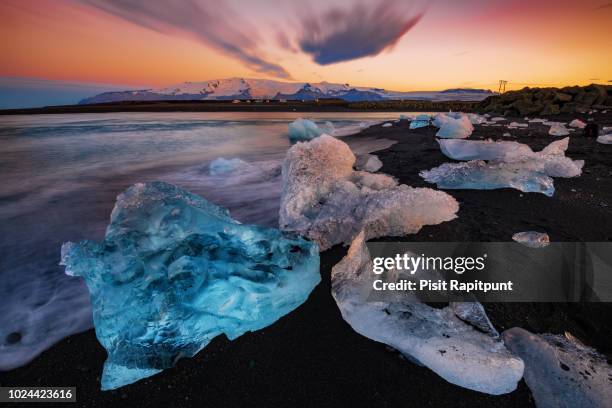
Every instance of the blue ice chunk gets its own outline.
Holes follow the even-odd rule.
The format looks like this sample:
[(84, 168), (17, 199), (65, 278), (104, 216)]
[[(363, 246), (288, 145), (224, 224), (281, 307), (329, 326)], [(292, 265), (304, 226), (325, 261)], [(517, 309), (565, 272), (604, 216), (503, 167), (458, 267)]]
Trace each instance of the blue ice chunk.
[(432, 169), (419, 172), (420, 176), (427, 182), (436, 184), (439, 189), (474, 189), (485, 190), (505, 188), (513, 188), (523, 192), (535, 192), (544, 194), (552, 197), (555, 191), (553, 179), (544, 173), (516, 163), (488, 163), (478, 160), (468, 162), (454, 163), (445, 163)]
[(172, 366), (179, 358), (194, 356), (214, 338), (222, 333), (232, 340), (247, 332), (264, 328), (303, 303), (320, 280), (318, 246), (312, 242), (270, 228), (244, 225), (232, 219), (227, 211), (197, 196), (170, 184), (155, 182), (135, 185), (118, 196), (104, 240), (100, 243), (89, 241), (62, 245), (62, 262), (68, 275), (83, 277), (90, 291), (96, 335), (108, 353), (102, 376), (102, 390), (114, 389), (150, 376)]
[(429, 120), (414, 120), (410, 122), (410, 129), (415, 129), (423, 127), (427, 127), (429, 124)]
[(289, 137), (290, 141), (294, 143), (300, 141), (308, 141), (320, 136), (324, 131), (314, 122), (310, 120), (306, 119), (299, 118), (289, 124)]

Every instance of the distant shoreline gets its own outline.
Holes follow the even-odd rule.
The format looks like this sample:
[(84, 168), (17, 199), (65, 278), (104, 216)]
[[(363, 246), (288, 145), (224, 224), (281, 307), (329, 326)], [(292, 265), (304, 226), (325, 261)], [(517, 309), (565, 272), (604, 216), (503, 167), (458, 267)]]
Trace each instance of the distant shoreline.
[(450, 110), (468, 112), (474, 111), (479, 102), (469, 101), (441, 101), (407, 100), (365, 101), (353, 102), (331, 99), (315, 101), (289, 101), (285, 102), (273, 101), (248, 102), (232, 103), (232, 101), (205, 100), (187, 101), (130, 101), (95, 104), (51, 106), (36, 108), (0, 109), (0, 115), (47, 114), (86, 113), (141, 112), (371, 112), (432, 111), (446, 111)]

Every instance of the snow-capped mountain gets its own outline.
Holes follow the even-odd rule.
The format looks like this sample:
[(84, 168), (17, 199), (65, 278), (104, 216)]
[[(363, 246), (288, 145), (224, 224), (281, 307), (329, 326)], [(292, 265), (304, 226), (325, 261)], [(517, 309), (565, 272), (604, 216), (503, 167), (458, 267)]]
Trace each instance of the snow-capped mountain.
[(319, 98), (338, 98), (350, 101), (371, 101), (391, 99), (432, 100), (436, 101), (451, 100), (457, 100), (480, 101), (493, 93), (489, 90), (471, 89), (455, 89), (440, 91), (398, 92), (385, 90), (381, 88), (359, 87), (353, 87), (348, 84), (291, 82), (285, 82), (262, 79), (231, 78), (201, 82), (187, 82), (166, 88), (110, 92), (103, 93), (90, 98), (83, 99), (79, 104), (85, 104), (128, 101), (177, 100), (227, 100), (242, 99), (313, 100)]

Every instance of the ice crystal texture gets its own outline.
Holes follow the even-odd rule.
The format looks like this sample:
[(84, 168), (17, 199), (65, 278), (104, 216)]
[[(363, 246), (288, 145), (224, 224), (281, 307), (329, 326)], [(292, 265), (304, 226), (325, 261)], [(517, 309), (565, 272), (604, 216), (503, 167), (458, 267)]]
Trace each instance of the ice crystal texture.
[(301, 238), (288, 236), (275, 229), (241, 224), (231, 218), (228, 212), (198, 196), (170, 184), (155, 182), (135, 185), (118, 196), (104, 240), (100, 243), (89, 241), (62, 245), (62, 262), (68, 275), (83, 277), (90, 291), (96, 335), (108, 353), (102, 376), (102, 389), (114, 389), (155, 374), (171, 366), (181, 357), (191, 357), (205, 347), (214, 337), (224, 333), (231, 341), (246, 332), (264, 328), (303, 303), (320, 280), (318, 247), (314, 244)]
[(346, 143), (327, 135), (323, 135), (309, 142), (295, 144), (288, 152), (282, 168), (283, 184), (279, 222), (281, 230), (295, 232), (317, 242), (322, 251), (338, 243), (350, 243), (360, 230), (365, 230), (366, 237), (397, 236), (418, 232), (423, 225), (433, 225), (454, 219), (458, 210), (458, 202), (446, 193), (427, 188), (414, 188), (404, 185), (398, 185), (396, 180), (386, 174), (374, 174), (362, 171), (354, 171), (355, 156)]

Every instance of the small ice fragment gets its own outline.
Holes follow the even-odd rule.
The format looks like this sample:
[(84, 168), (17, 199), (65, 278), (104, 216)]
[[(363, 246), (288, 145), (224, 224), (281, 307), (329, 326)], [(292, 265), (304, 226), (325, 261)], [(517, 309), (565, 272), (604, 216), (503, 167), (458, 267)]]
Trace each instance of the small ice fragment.
[(310, 120), (301, 118), (296, 119), (296, 120), (289, 124), (289, 138), (292, 142), (303, 141), (308, 141), (320, 136), (324, 132), (317, 124)]
[(212, 161), (209, 165), (209, 173), (214, 176), (230, 173), (242, 168), (248, 167), (250, 164), (244, 161), (239, 158), (235, 158), (227, 159), (221, 157)]
[(523, 232), (515, 233), (512, 237), (513, 240), (526, 246), (532, 248), (540, 248), (550, 245), (550, 240), (548, 234), (534, 231), (527, 231)]
[(508, 120), (504, 117), (494, 117), (490, 119), (490, 121), (495, 122), (503, 121), (507, 121)]
[(547, 122), (547, 119), (538, 118), (534, 118), (529, 120), (530, 123), (543, 123)]
[(612, 144), (612, 134), (605, 134), (607, 135), (602, 135), (597, 138), (596, 140), (598, 143), (605, 144)]
[(385, 123), (381, 126), (384, 127), (392, 127), (392, 123), (388, 122), (386, 123)]
[(571, 121), (568, 126), (575, 128), (584, 129), (582, 128), (586, 127), (586, 123), (578, 119), (575, 119)]
[(429, 121), (431, 119), (431, 115), (427, 114), (418, 114), (415, 119), (418, 121)]
[(569, 134), (568, 130), (563, 124), (559, 124), (555, 123), (550, 128), (548, 134), (554, 136), (565, 136)]
[(410, 123), (410, 129), (415, 129), (429, 126), (429, 121), (425, 120), (412, 120)]
[(511, 122), (508, 126), (508, 128), (527, 128), (529, 124), (525, 123)]

